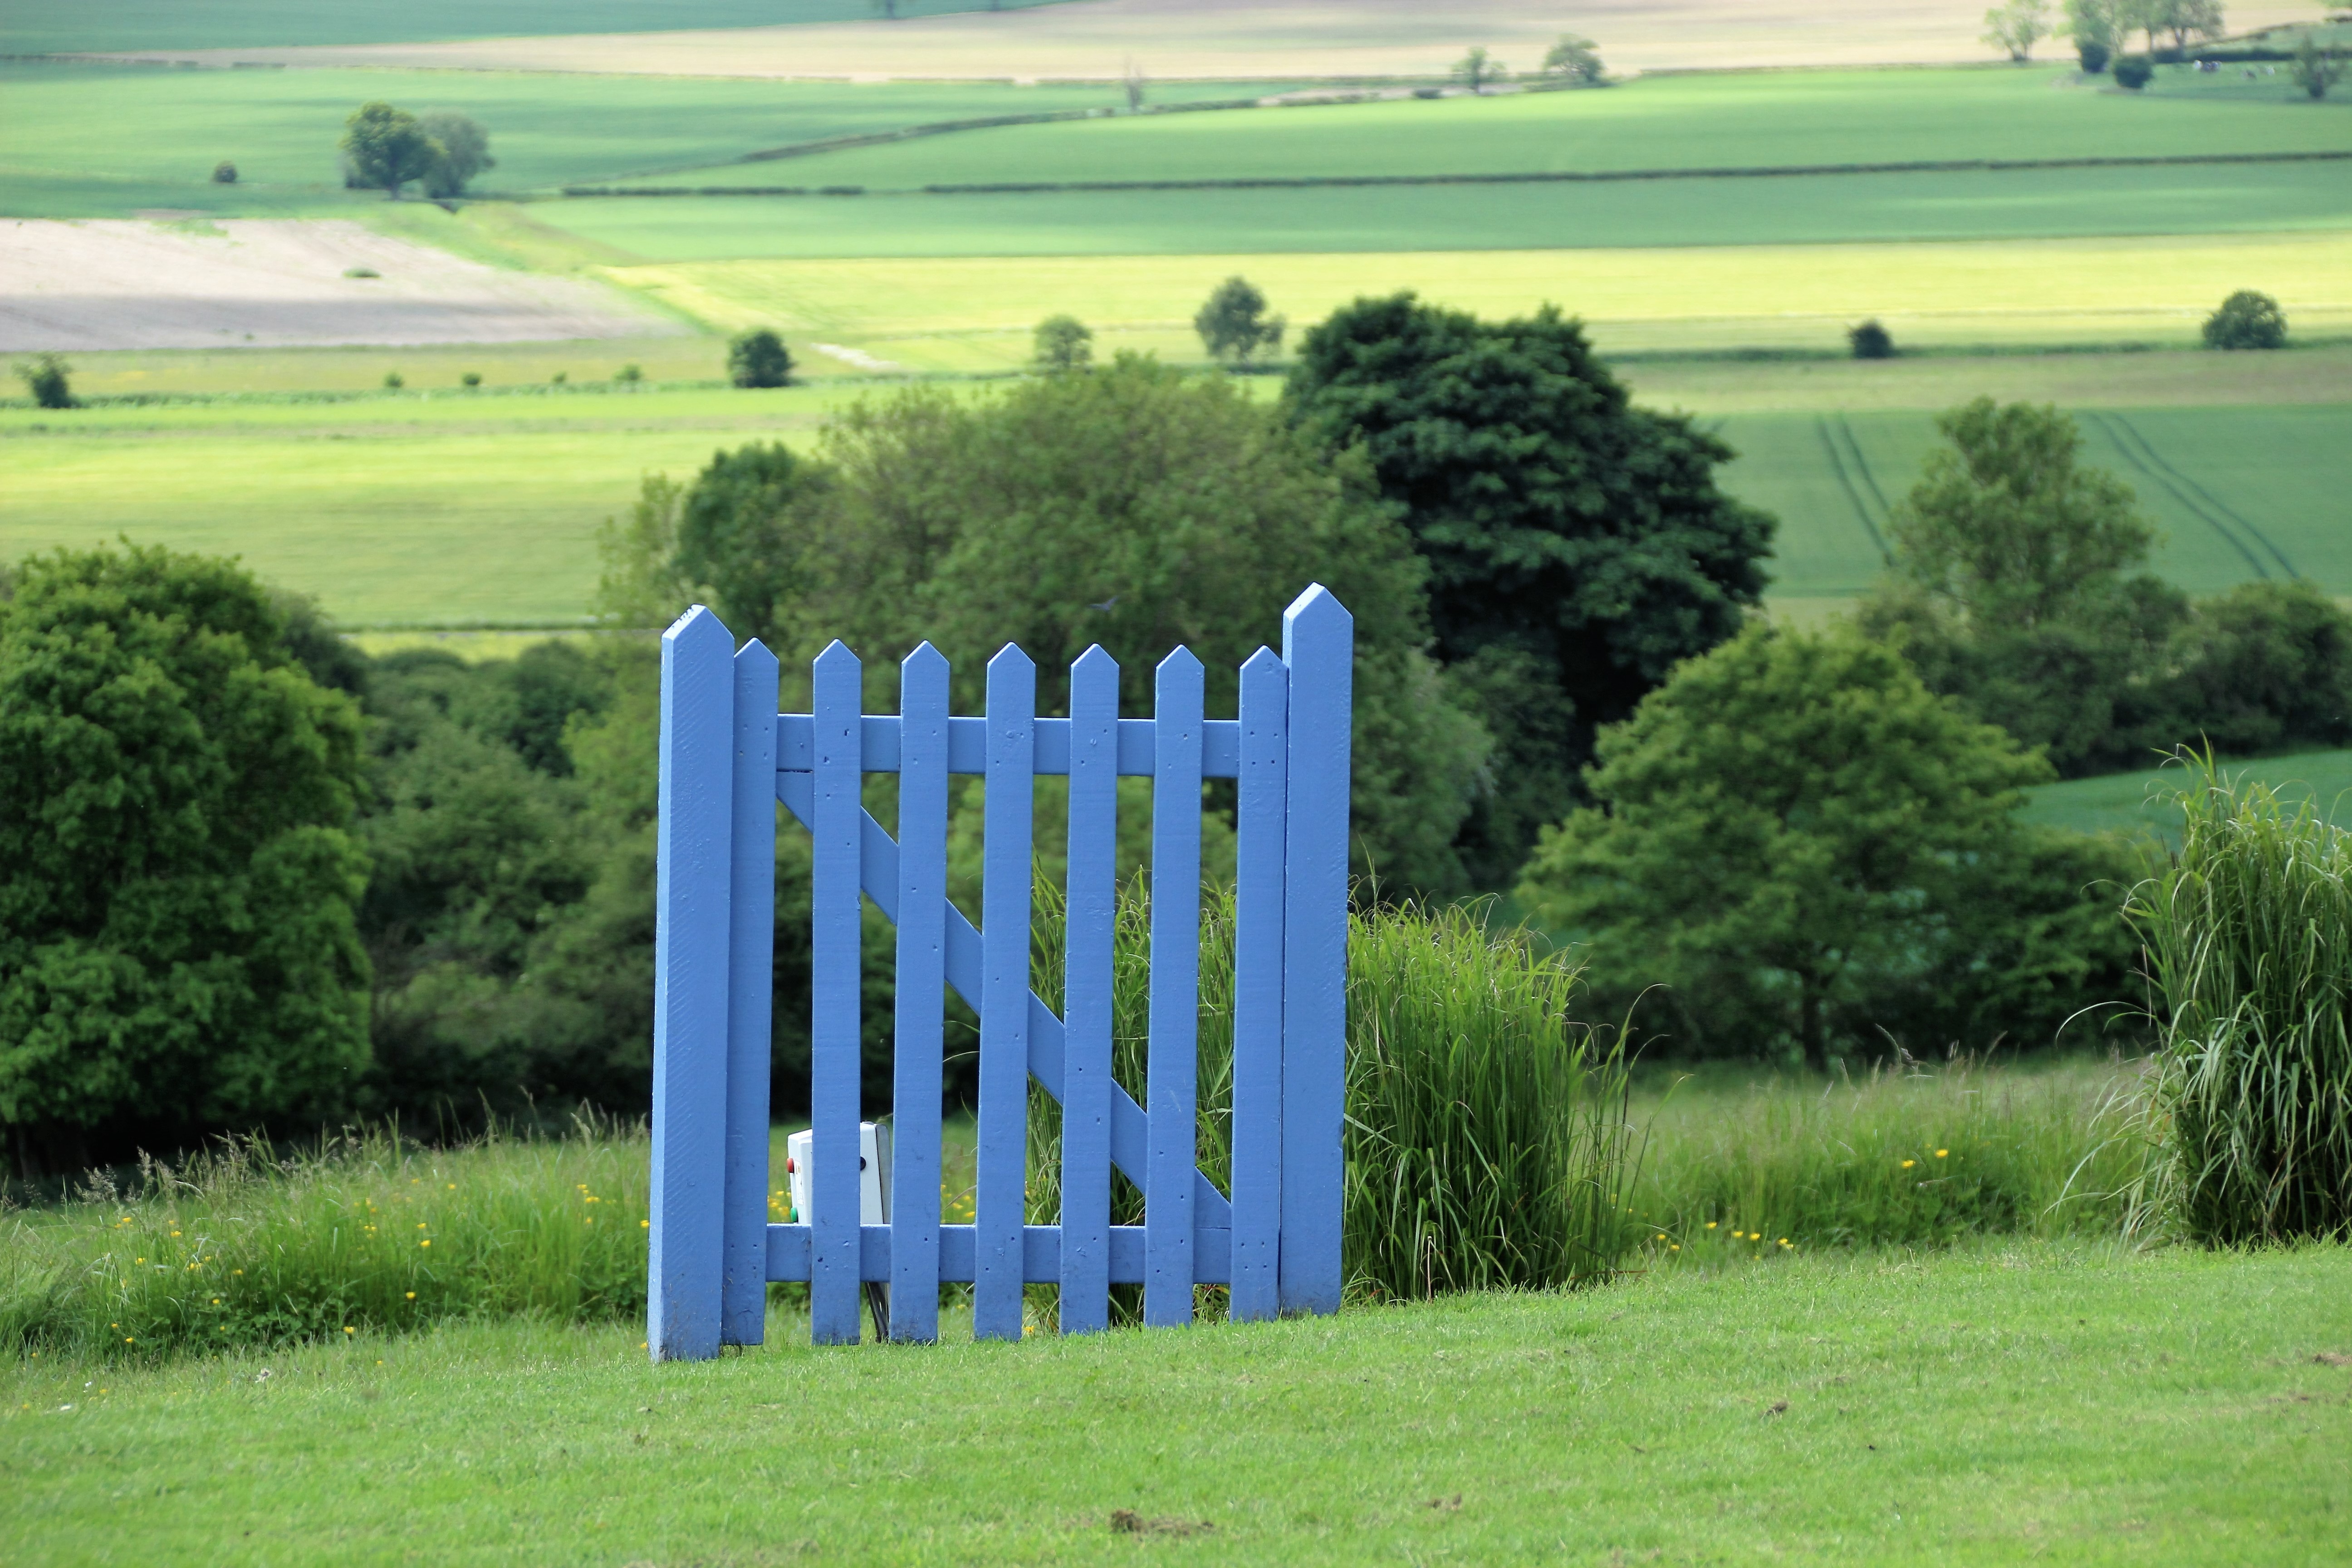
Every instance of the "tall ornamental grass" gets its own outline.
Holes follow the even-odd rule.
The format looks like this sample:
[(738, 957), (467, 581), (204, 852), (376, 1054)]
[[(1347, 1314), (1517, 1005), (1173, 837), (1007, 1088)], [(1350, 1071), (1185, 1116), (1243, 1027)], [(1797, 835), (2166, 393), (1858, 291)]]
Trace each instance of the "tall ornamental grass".
[(1830, 1080), (1770, 1075), (1734, 1083), (1721, 1071), (1679, 1084), (1643, 1108), (1647, 1142), (1631, 1206), (1647, 1228), (1641, 1240), (1655, 1261), (1709, 1261), (1811, 1249), (1884, 1245), (1939, 1246), (1982, 1234), (2116, 1234), (2141, 1164), (2139, 1146), (2120, 1125), (2140, 1075), (2136, 1064), (2081, 1060), (2028, 1070), (1961, 1058), (1933, 1068), (1908, 1059)]
[(2268, 784), (2224, 777), (2208, 758), (2191, 759), (2192, 782), (2177, 795), (2186, 819), (2179, 853), (2171, 868), (2137, 889), (2126, 911), (2142, 935), (2162, 1007), (2160, 1046), (2144, 1126), (2159, 1155), (2142, 1194), (2141, 1218), (2214, 1246), (2352, 1234), (2352, 840), (2321, 818), (2308, 801), (2288, 807)]
[(0, 1215), (0, 1347), (22, 1353), (142, 1358), (194, 1347), (268, 1344), (417, 1327), (450, 1317), (529, 1313), (580, 1322), (638, 1317), (646, 1306), (648, 1146), (642, 1130), (582, 1122), (570, 1138), (523, 1140), (496, 1132), (456, 1149), (419, 1149), (383, 1131), (355, 1133), (285, 1160), (257, 1142), (226, 1142), (176, 1168), (149, 1160), (124, 1187), (102, 1176), (64, 1205)]
[(1352, 1289), (1375, 1298), (1412, 1298), (1465, 1289), (1572, 1286), (1610, 1277), (1636, 1238), (1624, 1205), (1633, 1137), (1626, 1115), (1629, 1077), (1621, 1036), (1578, 1020), (1581, 972), (1566, 956), (1541, 950), (1524, 930), (1494, 930), (1474, 910), (1405, 905), (1354, 917), (1349, 963), (1344, 1253)]

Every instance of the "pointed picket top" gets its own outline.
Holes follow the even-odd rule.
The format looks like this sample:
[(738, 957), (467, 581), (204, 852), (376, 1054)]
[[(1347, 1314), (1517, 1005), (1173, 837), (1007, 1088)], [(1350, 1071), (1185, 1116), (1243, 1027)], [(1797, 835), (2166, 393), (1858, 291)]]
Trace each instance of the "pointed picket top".
[(1090, 646), (1071, 666), (1073, 675), (1091, 675), (1097, 670), (1107, 669), (1115, 677), (1120, 668), (1115, 658), (1098, 643)]
[(926, 674), (935, 670), (945, 671), (949, 666), (949, 660), (927, 638), (908, 654), (901, 662), (902, 672), (910, 670), (918, 674)]
[(1179, 645), (1156, 666), (1156, 673), (1162, 680), (1173, 676), (1192, 675), (1202, 671), (1203, 666), (1186, 646)]
[(815, 658), (813, 668), (818, 674), (830, 674), (841, 671), (857, 672), (862, 669), (861, 662), (852, 649), (841, 640), (835, 638)]
[(721, 643), (730, 655), (734, 647), (733, 637), (718, 616), (706, 605), (694, 605), (679, 616), (663, 634), (663, 643), (683, 647), (706, 646), (715, 641)]
[(1272, 667), (1281, 667), (1283, 662), (1278, 655), (1270, 647), (1261, 646), (1241, 668), (1244, 676)]
[(1352, 616), (1328, 589), (1318, 583), (1312, 584), (1293, 601), (1284, 613), (1286, 635), (1311, 629), (1319, 631), (1327, 627), (1352, 631)]
[(989, 662), (987, 668), (992, 676), (1001, 671), (1034, 670), (1034, 662), (1017, 644), (1007, 642)]
[(738, 669), (753, 669), (780, 670), (780, 660), (757, 637), (745, 643), (734, 655)]

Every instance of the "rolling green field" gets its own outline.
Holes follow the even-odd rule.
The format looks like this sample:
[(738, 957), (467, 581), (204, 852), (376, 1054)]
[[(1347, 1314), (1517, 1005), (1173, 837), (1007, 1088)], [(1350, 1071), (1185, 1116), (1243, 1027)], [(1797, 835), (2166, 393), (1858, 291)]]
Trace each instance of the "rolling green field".
[[(558, 8), (529, 0), (425, 0), (396, 6), (323, 5), (313, 0), (209, 0), (200, 7), (180, 0), (77, 0), (69, 6), (41, 0), (0, 0), (0, 35), (12, 53), (36, 53), (381, 43), (567, 33), (629, 32), (660, 28), (730, 27), (862, 19), (872, 12), (861, 0), (664, 0), (650, 7), (644, 0), (577, 0)], [(974, 0), (898, 0), (902, 16), (939, 15), (983, 8)], [(987, 9), (1016, 9), (1051, 0), (991, 0)]]
[[(1411, 289), (1435, 301), (1490, 317), (1523, 313), (1549, 301), (1585, 320), (1603, 352), (1843, 351), (1846, 326), (1874, 314), (1904, 346), (2194, 344), (2200, 322), (2233, 289), (2257, 285), (2281, 300), (2298, 339), (2352, 331), (2352, 233), (1873, 245), (1070, 257), (725, 260), (609, 268), (605, 275), (724, 331), (772, 325), (793, 336), (851, 345), (912, 370), (1016, 370), (1028, 360), (1034, 322), (1065, 310), (1093, 325), (1097, 354), (1127, 347), (1189, 360), (1200, 353), (1191, 316), (1221, 278), (1244, 273), (1294, 322), (1310, 323), (1352, 298)], [(815, 210), (885, 209), (895, 203), (738, 203), (720, 221)], [(651, 220), (625, 203), (578, 205), (618, 207), (620, 217)], [(730, 228), (712, 247), (748, 242)], [(2283, 355), (2271, 374), (2298, 379)], [(684, 237), (673, 227), (650, 237), (676, 244)], [(2352, 377), (2336, 395), (2352, 400)]]
[[(646, 258), (1081, 256), (1733, 246), (2132, 235), (2230, 234), (2352, 228), (2352, 176), (2344, 163), (2317, 163), (1710, 178), (1577, 184), (1478, 184), (824, 196), (582, 198), (534, 207), (538, 221)], [(758, 181), (797, 179), (809, 171), (796, 167), (782, 175), (761, 170)]]
[[(2168, 797), (2189, 781), (2180, 766), (2166, 765), (2137, 773), (2071, 780), (2032, 790), (2025, 816), (2030, 820), (2082, 832), (2145, 830), (2175, 842), (2179, 837), (2180, 811)], [(2309, 800), (2323, 816), (2340, 823), (2352, 821), (2352, 751), (2337, 750), (2221, 763), (2224, 773), (2269, 784), (2290, 801)]]
[[(363, 101), (383, 98), (409, 110), (459, 109), (488, 127), (499, 166), (476, 183), (487, 190), (526, 190), (732, 158), (757, 150), (946, 120), (1108, 107), (1120, 95), (1110, 86), (807, 82), (550, 74), (336, 69), (225, 71), (0, 62), (0, 214), (22, 216), (121, 216), (142, 205), (268, 213), (299, 202), (381, 201), (380, 194), (342, 192), (335, 149), (346, 117)], [(1265, 89), (1264, 85), (1185, 84), (1165, 89), (1169, 98), (1221, 98)], [(225, 158), (238, 165), (237, 184), (212, 184), (212, 166)], [(751, 165), (766, 173), (790, 164)]]
[(1611, 89), (1286, 108), (1001, 128), (817, 155), (779, 170), (708, 169), (677, 176), (675, 183), (861, 184), (873, 189), (917, 189), (935, 184), (1540, 173), (1806, 165), (1938, 160), (2196, 155), (2352, 151), (2352, 107), (2330, 100), (2315, 105), (2274, 79), (2263, 99), (2180, 94), (2138, 99), (2048, 67), (2026, 70), (1852, 71), (1673, 76), (1640, 79)]
[[(1316, 1320), (992, 1344), (810, 1350), (801, 1322), (775, 1316), (770, 1347), (704, 1364), (647, 1366), (638, 1329), (564, 1330), (518, 1321), (282, 1352), (106, 1369), (20, 1362), (0, 1387), (0, 1534), (26, 1565), (90, 1562), (574, 1563), (782, 1562), (837, 1553), (880, 1562), (1566, 1563), (2322, 1563), (2338, 1554), (2352, 1471), (2351, 1255), (2333, 1247), (2238, 1256), (2008, 1244), (1927, 1258), (1876, 1252), (1792, 1258), (1722, 1274), (1677, 1270), (1571, 1295), (1473, 1296)], [(1114, 1510), (1145, 1529), (1115, 1533)]]

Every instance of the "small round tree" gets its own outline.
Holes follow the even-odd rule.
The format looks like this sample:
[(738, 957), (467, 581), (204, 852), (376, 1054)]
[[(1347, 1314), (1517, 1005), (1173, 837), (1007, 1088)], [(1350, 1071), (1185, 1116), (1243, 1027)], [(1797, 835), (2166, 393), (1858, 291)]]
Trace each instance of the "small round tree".
[(2115, 60), (2112, 68), (2113, 79), (2119, 87), (2128, 90), (2137, 91), (2142, 89), (2152, 79), (2154, 69), (2152, 62), (2144, 56), (2127, 56)]
[(232, 161), (223, 160), (216, 164), (210, 177), (214, 183), (232, 184), (237, 182), (238, 173), (236, 165)]
[(78, 405), (70, 391), (68, 375), (69, 368), (60, 355), (51, 353), (41, 354), (30, 364), (18, 364), (16, 373), (25, 382), (37, 405), (44, 409), (68, 409)]
[(759, 329), (745, 332), (731, 342), (728, 362), (730, 379), (737, 388), (776, 388), (789, 384), (793, 365), (788, 351), (777, 332), (768, 329)]
[(1866, 360), (1881, 360), (1895, 357), (1896, 350), (1890, 333), (1877, 320), (1871, 319), (1849, 329), (1847, 334), (1853, 357)]
[(1084, 370), (1091, 363), (1091, 331), (1072, 315), (1058, 313), (1041, 321), (1034, 331), (1034, 363), (1041, 372), (1056, 373)]
[(2206, 347), (2223, 350), (2264, 350), (2284, 348), (2287, 326), (2283, 311), (2274, 299), (2255, 290), (2240, 290), (2231, 295), (2203, 324), (2202, 334)]
[(2094, 38), (2078, 38), (2076, 44), (2080, 70), (2085, 75), (2095, 75), (2105, 73), (2112, 55), (2111, 47), (2105, 42)]
[(1278, 349), (1286, 327), (1285, 316), (1265, 314), (1266, 299), (1262, 291), (1237, 274), (1218, 286), (1196, 315), (1194, 325), (1204, 345), (1214, 358), (1244, 364), (1260, 349)]

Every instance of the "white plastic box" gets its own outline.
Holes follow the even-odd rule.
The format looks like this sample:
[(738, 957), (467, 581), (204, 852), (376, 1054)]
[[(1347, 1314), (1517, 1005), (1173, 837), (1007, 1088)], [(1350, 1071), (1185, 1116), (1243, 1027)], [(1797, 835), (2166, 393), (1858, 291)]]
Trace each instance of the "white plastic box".
[[(860, 1225), (878, 1226), (889, 1223), (888, 1173), (890, 1144), (889, 1123), (861, 1122), (860, 1127)], [(808, 1224), (812, 1216), (812, 1189), (813, 1130), (803, 1130), (788, 1136), (786, 1167), (792, 1207), (789, 1223)]]

